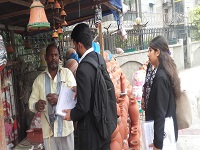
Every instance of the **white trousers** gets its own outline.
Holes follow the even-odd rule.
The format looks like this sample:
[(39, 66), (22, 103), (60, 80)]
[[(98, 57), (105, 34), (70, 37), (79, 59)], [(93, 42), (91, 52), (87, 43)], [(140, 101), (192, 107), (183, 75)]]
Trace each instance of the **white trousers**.
[(65, 137), (55, 137), (51, 136), (50, 138), (45, 138), (44, 140), (44, 144), (45, 150), (74, 150), (74, 133), (72, 132), (71, 134)]

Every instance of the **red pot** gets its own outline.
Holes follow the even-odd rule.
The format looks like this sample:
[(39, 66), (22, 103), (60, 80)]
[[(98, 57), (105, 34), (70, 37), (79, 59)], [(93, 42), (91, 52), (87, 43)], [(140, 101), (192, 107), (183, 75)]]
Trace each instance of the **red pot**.
[(27, 140), (32, 143), (36, 144), (43, 143), (43, 138), (42, 129), (40, 128), (33, 128), (31, 129), (26, 131), (27, 133)]

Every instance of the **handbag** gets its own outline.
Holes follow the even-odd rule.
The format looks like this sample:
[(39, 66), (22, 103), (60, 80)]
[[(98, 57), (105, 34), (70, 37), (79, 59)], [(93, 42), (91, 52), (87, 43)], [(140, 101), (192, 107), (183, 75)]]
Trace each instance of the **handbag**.
[(179, 131), (181, 129), (189, 128), (192, 123), (192, 115), (190, 103), (188, 96), (188, 94), (186, 90), (182, 90), (184, 91), (181, 91), (181, 94), (180, 99), (176, 100), (176, 114), (178, 127)]

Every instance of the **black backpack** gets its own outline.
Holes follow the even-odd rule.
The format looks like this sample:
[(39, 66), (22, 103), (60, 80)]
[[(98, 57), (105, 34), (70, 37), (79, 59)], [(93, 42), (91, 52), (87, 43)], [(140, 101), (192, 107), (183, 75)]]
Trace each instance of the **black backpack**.
[(111, 138), (111, 136), (117, 125), (117, 117), (116, 102), (115, 91), (114, 86), (111, 80), (106, 68), (104, 66), (105, 62), (102, 57), (98, 56), (100, 54), (97, 54), (99, 64), (91, 57), (85, 57), (82, 62), (85, 62), (90, 64), (97, 69), (96, 76), (94, 95), (94, 105), (92, 114), (94, 118), (95, 125), (97, 129), (97, 130), (103, 139), (107, 139)]

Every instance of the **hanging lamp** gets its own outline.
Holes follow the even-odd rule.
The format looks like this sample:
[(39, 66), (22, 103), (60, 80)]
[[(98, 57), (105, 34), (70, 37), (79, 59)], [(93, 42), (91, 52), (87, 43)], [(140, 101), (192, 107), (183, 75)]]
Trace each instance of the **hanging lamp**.
[(33, 2), (31, 6), (30, 7), (30, 15), (29, 22), (27, 26), (28, 31), (41, 30), (45, 30), (50, 28), (50, 24), (47, 19), (45, 12), (44, 7), (40, 1), (41, 0), (33, 0)]

